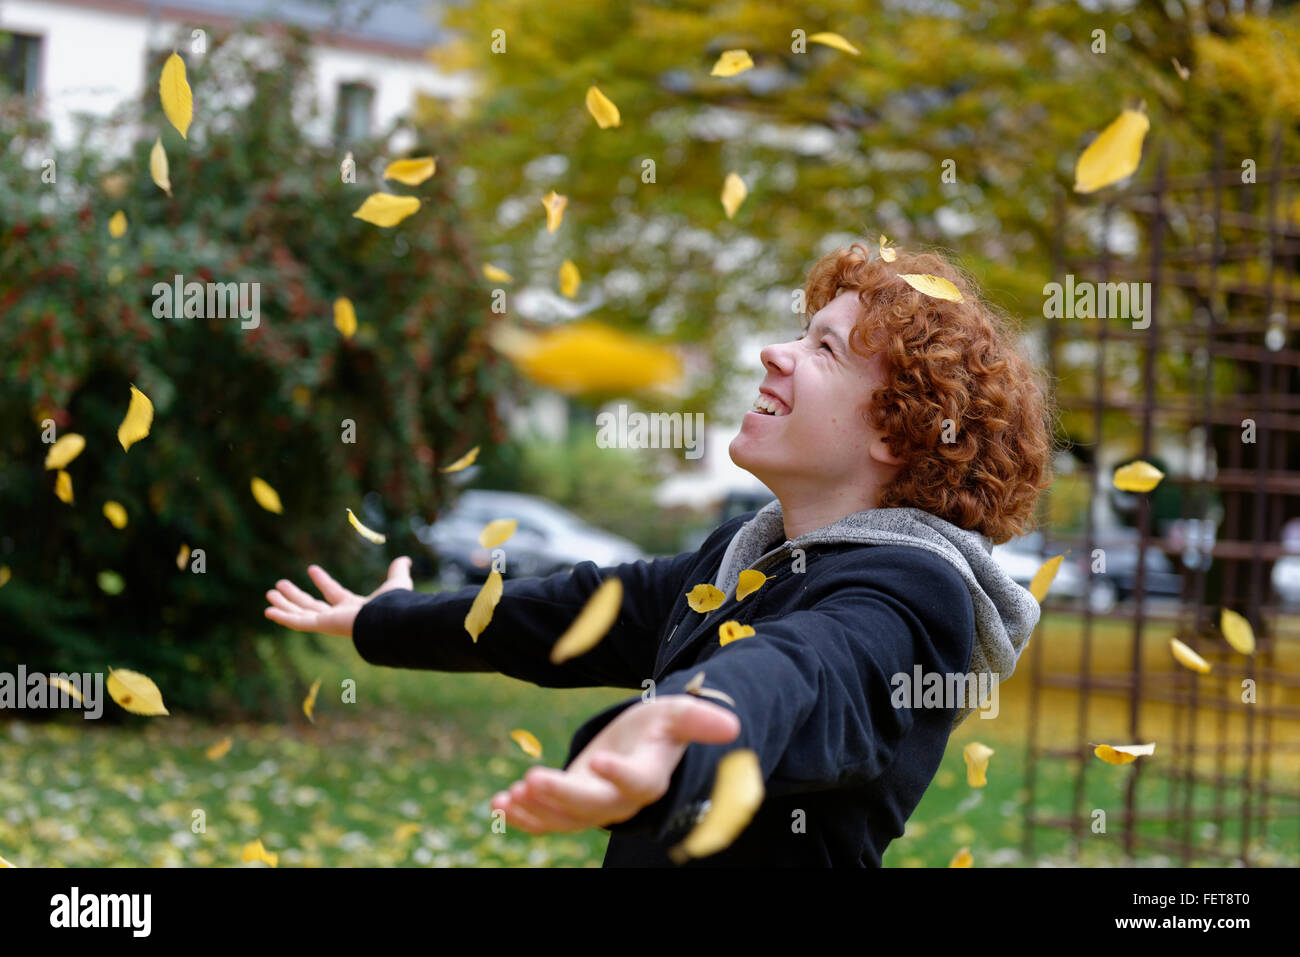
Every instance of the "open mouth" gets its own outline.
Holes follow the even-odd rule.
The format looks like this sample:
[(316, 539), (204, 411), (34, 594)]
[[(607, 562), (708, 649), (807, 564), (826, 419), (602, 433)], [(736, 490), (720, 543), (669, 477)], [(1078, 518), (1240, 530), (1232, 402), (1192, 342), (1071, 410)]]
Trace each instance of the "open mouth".
[(767, 415), (777, 417), (788, 415), (790, 411), (783, 404), (767, 395), (760, 393), (758, 397), (754, 402), (750, 411), (763, 415)]

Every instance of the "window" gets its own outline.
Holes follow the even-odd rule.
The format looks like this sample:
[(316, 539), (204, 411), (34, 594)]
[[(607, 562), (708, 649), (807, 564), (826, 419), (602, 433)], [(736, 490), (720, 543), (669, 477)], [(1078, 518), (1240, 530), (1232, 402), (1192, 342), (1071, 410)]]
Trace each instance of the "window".
[(36, 97), (38, 89), (40, 46), (40, 38), (36, 36), (0, 31), (0, 94), (19, 95), (32, 99)]
[(335, 121), (335, 135), (339, 145), (350, 145), (369, 136), (371, 127), (371, 117), (374, 94), (374, 89), (366, 83), (339, 83), (337, 106)]

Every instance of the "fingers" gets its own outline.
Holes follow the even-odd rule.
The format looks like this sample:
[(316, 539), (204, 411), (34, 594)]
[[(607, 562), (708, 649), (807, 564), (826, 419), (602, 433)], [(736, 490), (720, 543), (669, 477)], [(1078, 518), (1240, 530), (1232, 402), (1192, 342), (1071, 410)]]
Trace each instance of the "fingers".
[(399, 583), (394, 587), (414, 587), (410, 573), (412, 561), (409, 557), (403, 556), (394, 560), (389, 567), (387, 581), (391, 583)]
[(740, 719), (735, 713), (722, 706), (700, 700), (692, 696), (674, 696), (670, 703), (667, 695), (662, 700), (669, 706), (668, 733), (680, 740), (707, 743), (726, 743), (737, 739), (741, 729)]
[(287, 627), (302, 631), (310, 631), (314, 630), (316, 615), (302, 612), (288, 612), (276, 607), (269, 607), (264, 610), (266, 617)]
[(599, 754), (592, 757), (590, 761), (591, 769), (626, 794), (643, 798), (648, 800), (655, 797), (649, 782), (635, 768), (631, 762), (612, 754)]
[(292, 614), (300, 614), (304, 612), (304, 609), (292, 603), (277, 590), (272, 589), (266, 593), (266, 597), (270, 605), (285, 612)]
[(513, 807), (521, 809), (547, 826), (549, 830), (576, 832), (594, 827), (593, 820), (601, 816), (599, 807), (575, 806), (541, 793), (527, 782), (518, 782), (511, 788), (510, 799)]
[(326, 612), (330, 610), (330, 606), (324, 602), (309, 595), (286, 579), (281, 579), (276, 584), (277, 589), (290, 601), (305, 611)]
[(307, 570), (310, 577), (327, 601), (332, 604), (336, 604), (352, 596), (351, 592), (344, 588), (331, 577), (324, 569), (317, 565), (310, 565)]

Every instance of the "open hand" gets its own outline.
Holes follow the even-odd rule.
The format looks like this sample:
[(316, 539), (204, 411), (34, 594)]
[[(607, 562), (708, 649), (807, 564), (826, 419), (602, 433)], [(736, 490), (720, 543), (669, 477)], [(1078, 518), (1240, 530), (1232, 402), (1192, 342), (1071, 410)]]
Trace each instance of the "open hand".
[(410, 573), (411, 559), (403, 555), (390, 564), (387, 580), (376, 590), (364, 597), (353, 593), (341, 586), (321, 567), (314, 565), (308, 566), (308, 574), (326, 600), (322, 601), (311, 596), (286, 579), (278, 580), (275, 589), (269, 590), (266, 595), (270, 607), (265, 609), (265, 616), (295, 630), (351, 637), (356, 616), (365, 603), (379, 594), (396, 589), (414, 589)]

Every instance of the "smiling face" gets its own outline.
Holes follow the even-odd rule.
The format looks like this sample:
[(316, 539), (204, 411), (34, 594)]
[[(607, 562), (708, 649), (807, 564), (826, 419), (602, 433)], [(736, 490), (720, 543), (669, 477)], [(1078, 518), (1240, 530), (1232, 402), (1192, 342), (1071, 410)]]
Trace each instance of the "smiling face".
[(893, 455), (866, 416), (873, 391), (883, 383), (883, 356), (865, 357), (849, 348), (849, 339), (861, 307), (856, 293), (846, 290), (813, 316), (808, 328), (798, 340), (764, 347), (760, 356), (769, 374), (760, 387), (759, 405), (771, 402), (779, 414), (747, 411), (740, 431), (728, 447), (732, 461), (753, 474), (777, 495), (787, 516), (821, 503), (816, 510), (831, 515), (827, 522), (854, 511), (875, 507), (878, 488), (892, 479), (902, 461)]

